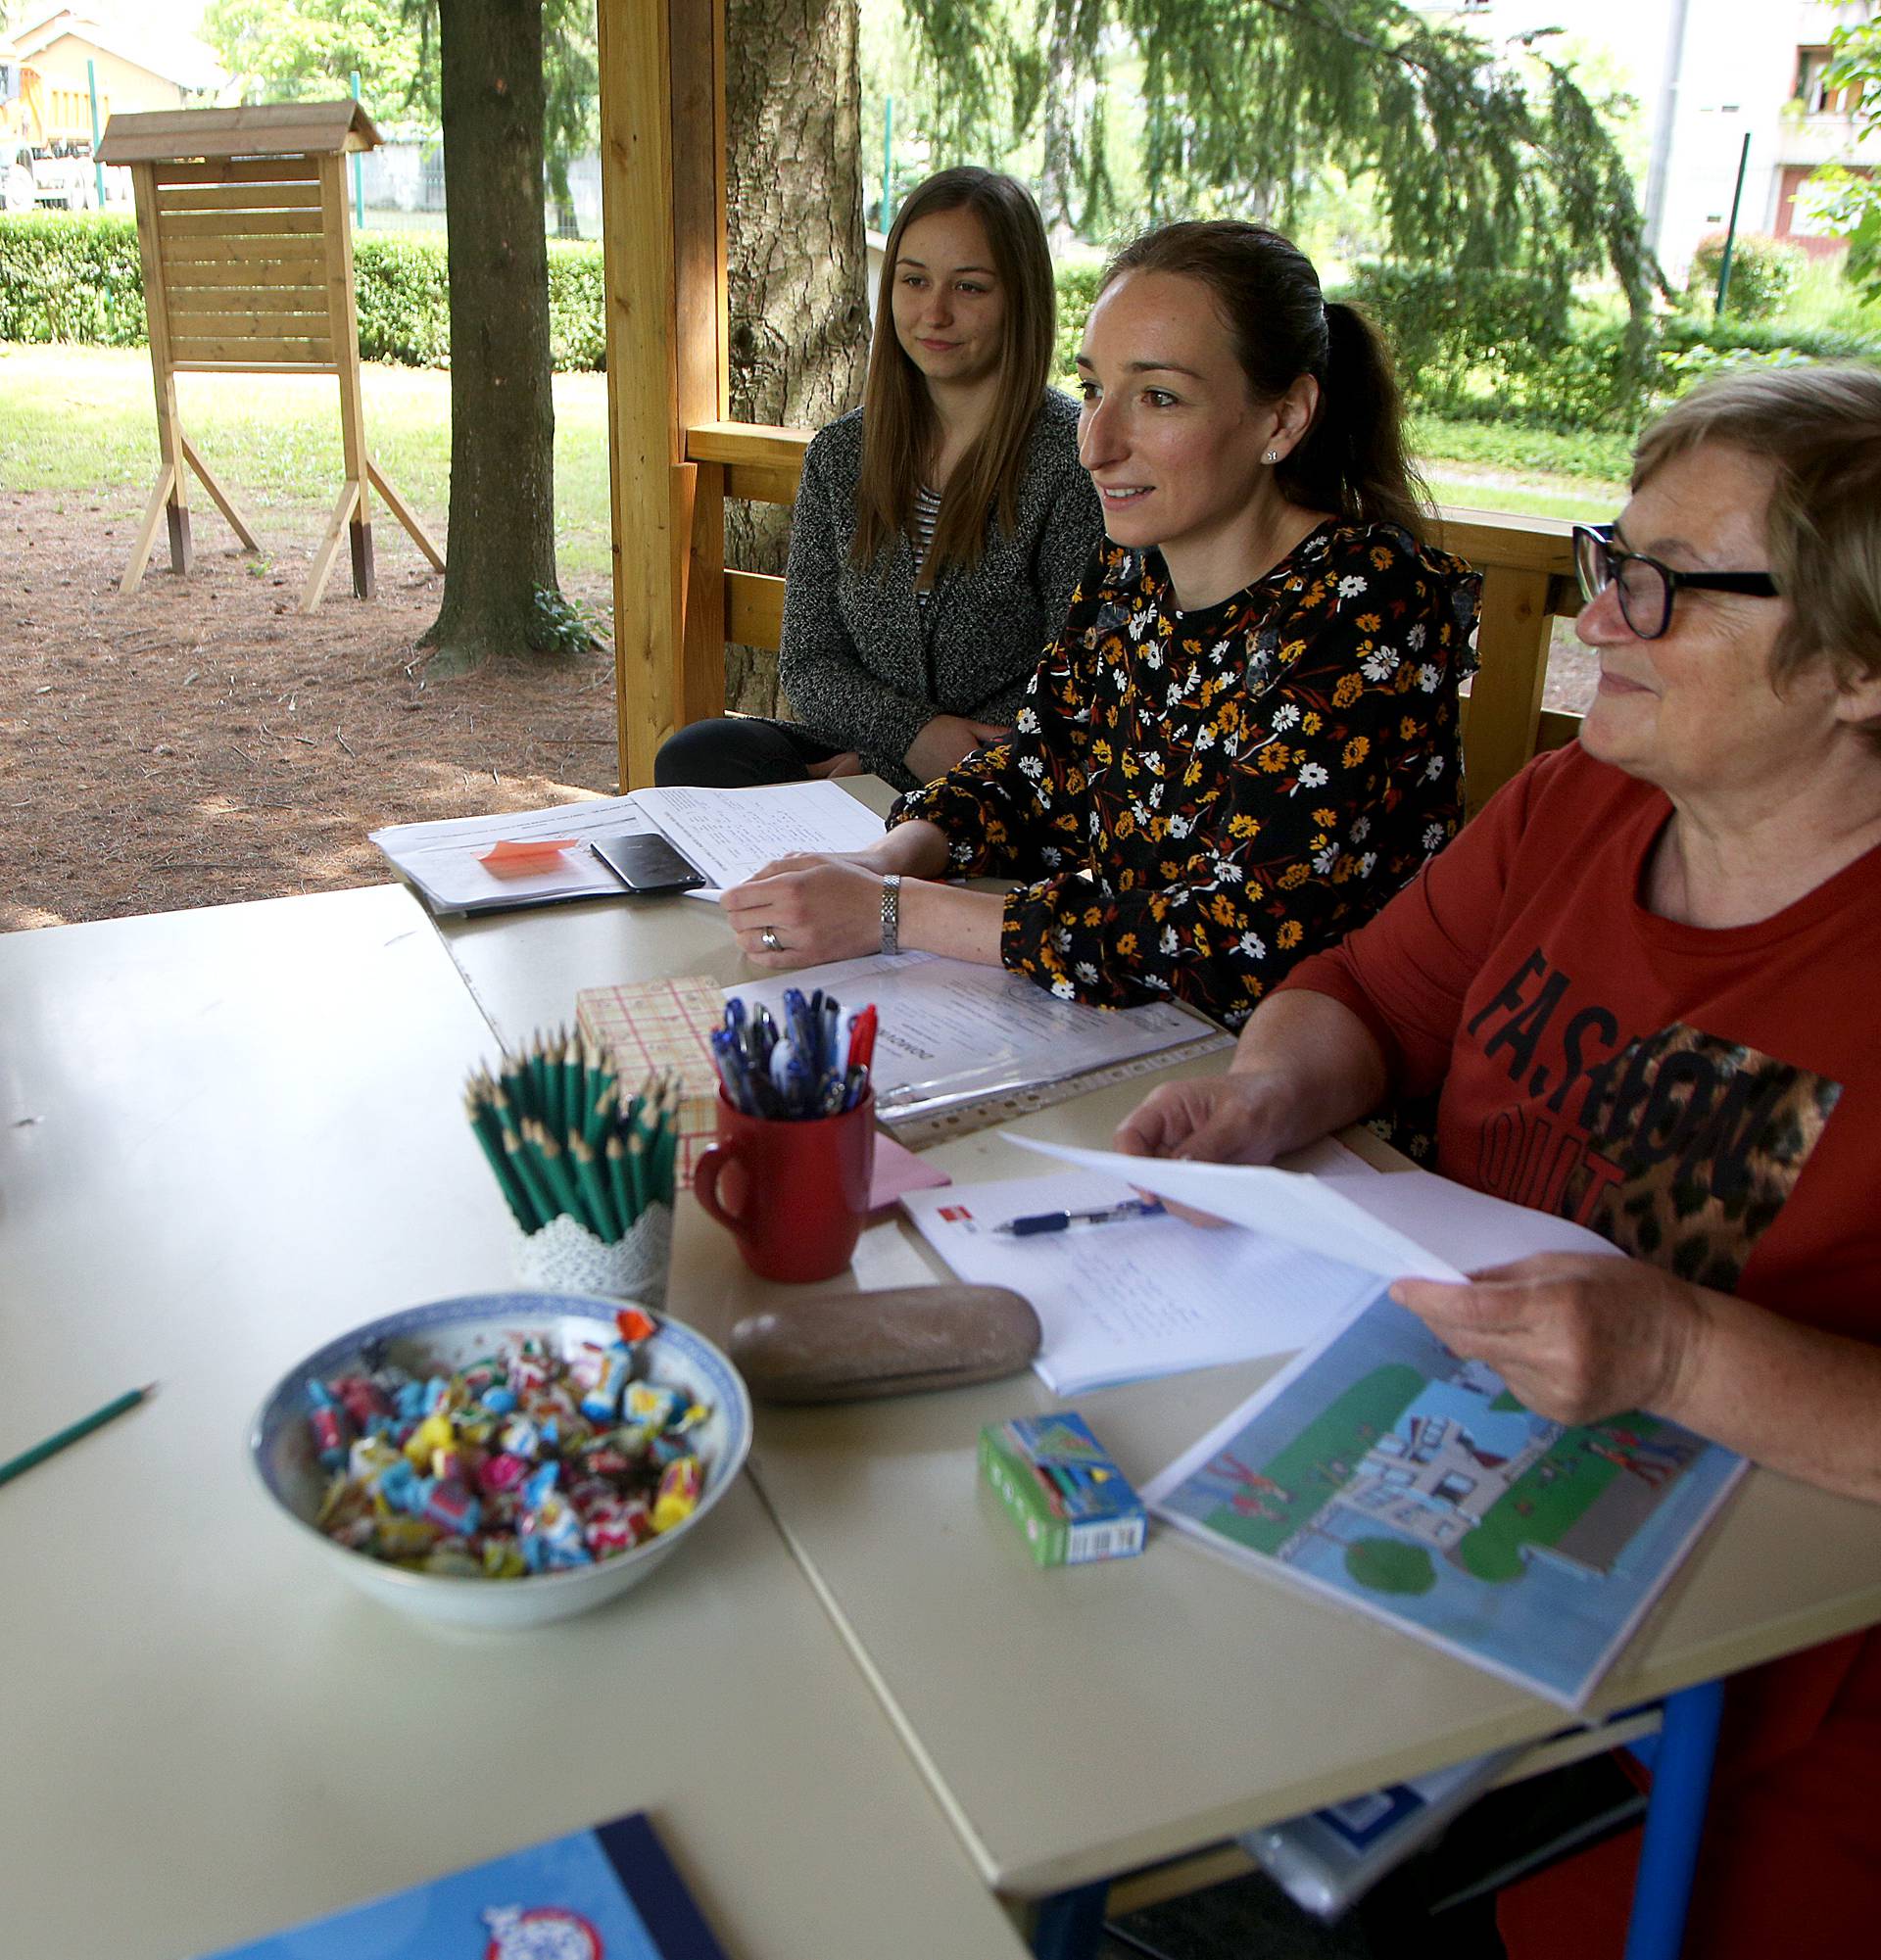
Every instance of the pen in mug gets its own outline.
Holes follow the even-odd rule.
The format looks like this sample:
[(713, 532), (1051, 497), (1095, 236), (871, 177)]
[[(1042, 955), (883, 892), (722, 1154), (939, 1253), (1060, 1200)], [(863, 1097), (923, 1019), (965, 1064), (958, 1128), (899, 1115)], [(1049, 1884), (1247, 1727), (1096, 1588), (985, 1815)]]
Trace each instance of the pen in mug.
[(1097, 1224), (1161, 1216), (1165, 1208), (1159, 1200), (1132, 1199), (1112, 1206), (1083, 1211), (1061, 1211), (1021, 1217), (995, 1225), (993, 1231), (1017, 1237), (1063, 1231), (1075, 1224)]

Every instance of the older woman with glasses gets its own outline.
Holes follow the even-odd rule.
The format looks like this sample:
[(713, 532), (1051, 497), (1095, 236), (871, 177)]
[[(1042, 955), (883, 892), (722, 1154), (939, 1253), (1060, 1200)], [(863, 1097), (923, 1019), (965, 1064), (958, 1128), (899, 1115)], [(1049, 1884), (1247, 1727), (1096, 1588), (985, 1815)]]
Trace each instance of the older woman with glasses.
[[(1162, 1087), (1122, 1125), (1119, 1146), (1140, 1153), (1261, 1163), (1405, 1094), (1439, 1092), (1438, 1169), (1458, 1181), (1592, 1225), (1633, 1258), (1535, 1258), (1454, 1285), (1402, 1280), (1392, 1290), (1461, 1356), (1482, 1358), (1540, 1414), (1575, 1423), (1637, 1408), (1673, 1419), (1790, 1476), (1881, 1504), (1881, 1049), (1868, 1000), (1881, 967), (1881, 371), (1829, 367), (1741, 373), (1695, 392), (1645, 434), (1620, 522), (1575, 535), (1585, 603), (1576, 630), (1600, 657), (1600, 685), (1576, 744), (1532, 762), (1375, 921), (1291, 974), (1245, 1027), (1228, 1076)], [(1761, 1956), (1791, 1951), (1871, 1951), (1881, 1914), (1881, 1638), (1851, 1637), (1734, 1681), (1686, 1953)], [(1504, 1899), (1504, 1930), (1516, 1960), (1549, 1951), (1568, 1933), (1581, 1959), (1619, 1950), (1596, 1926), (1595, 1901), (1625, 1896), (1578, 1859)], [(1623, 1880), (1624, 1840), (1588, 1856)]]

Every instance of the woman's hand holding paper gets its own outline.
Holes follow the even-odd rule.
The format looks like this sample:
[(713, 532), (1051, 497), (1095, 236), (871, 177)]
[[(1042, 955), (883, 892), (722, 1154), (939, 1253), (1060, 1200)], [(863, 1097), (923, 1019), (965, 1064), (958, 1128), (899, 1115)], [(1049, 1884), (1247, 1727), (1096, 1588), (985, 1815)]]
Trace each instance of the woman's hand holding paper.
[(1574, 1426), (1636, 1409), (1677, 1417), (1682, 1405), (1681, 1386), (1707, 1319), (1705, 1291), (1652, 1265), (1580, 1254), (1545, 1254), (1484, 1271), (1463, 1284), (1409, 1278), (1393, 1283), (1391, 1297), (1419, 1316), (1458, 1357), (1482, 1361), (1497, 1371), (1525, 1407), (1546, 1417)]
[(1262, 1166), (1298, 1142), (1294, 1090), (1283, 1076), (1263, 1071), (1167, 1082), (1150, 1094), (1114, 1132), (1113, 1148), (1130, 1155)]

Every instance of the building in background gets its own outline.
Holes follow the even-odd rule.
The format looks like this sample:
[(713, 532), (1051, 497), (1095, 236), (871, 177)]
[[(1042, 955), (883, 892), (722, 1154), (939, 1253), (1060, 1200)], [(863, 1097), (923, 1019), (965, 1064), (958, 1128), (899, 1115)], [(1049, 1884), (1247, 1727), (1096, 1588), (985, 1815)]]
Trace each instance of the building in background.
[(1623, 84), (1640, 101), (1647, 141), (1647, 167), (1640, 192), (1649, 241), (1673, 283), (1682, 281), (1699, 243), (1727, 224), (1746, 140), (1750, 138), (1738, 228), (1796, 239), (1814, 253), (1839, 252), (1842, 242), (1823, 235), (1808, 180), (1817, 167), (1833, 161), (1867, 175), (1881, 158), (1857, 145), (1851, 101), (1820, 86), (1832, 33), (1877, 15), (1876, 0), (1410, 0), (1418, 12), (1450, 20), (1495, 45), (1547, 26), (1563, 27), (1581, 43), (1605, 50)]
[(209, 49), (188, 34), (147, 39), (109, 9), (61, 7), (30, 16), (0, 41), (0, 67), (7, 71), (0, 97), (0, 136), (57, 155), (89, 155), (93, 137), (92, 88), (95, 77), (99, 130), (112, 113), (211, 106), (228, 79)]

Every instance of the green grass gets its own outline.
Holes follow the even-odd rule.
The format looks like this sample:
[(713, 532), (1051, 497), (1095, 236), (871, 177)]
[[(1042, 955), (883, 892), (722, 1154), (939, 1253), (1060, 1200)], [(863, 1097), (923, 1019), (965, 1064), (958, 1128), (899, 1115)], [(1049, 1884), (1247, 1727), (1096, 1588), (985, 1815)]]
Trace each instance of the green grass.
[(1425, 1378), (1410, 1364), (1388, 1363), (1374, 1369), (1340, 1394), (1272, 1460), (1261, 1466), (1261, 1473), (1289, 1494), (1283, 1504), (1270, 1492), (1261, 1493), (1265, 1502), (1278, 1510), (1278, 1517), (1267, 1518), (1243, 1514), (1225, 1503), (1210, 1513), (1206, 1522), (1224, 1535), (1263, 1553), (1273, 1554), (1319, 1511), (1332, 1491), (1342, 1486), (1374, 1439), (1389, 1430), (1425, 1386)]
[[(107, 496), (125, 512), (140, 510), (158, 465), (150, 369), (142, 351), (0, 344), (0, 489)], [(311, 531), (330, 504), (341, 481), (337, 390), (325, 377), (182, 375), (176, 383), (183, 421), (204, 456), (241, 505), (287, 514)], [(1581, 519), (1610, 517), (1624, 500), (1624, 443), (1603, 435), (1573, 435), (1425, 416), (1414, 425), (1414, 442), (1439, 502), (1469, 507)], [(388, 478), (426, 522), (442, 528), (448, 506), (450, 437), (449, 375), (443, 371), (369, 364), (362, 378), (368, 442)], [(610, 567), (605, 379), (599, 373), (565, 373), (555, 376), (557, 546), (562, 571), (604, 576)]]
[[(149, 356), (130, 350), (0, 346), (0, 489), (107, 494), (140, 509), (159, 464)], [(329, 506), (342, 482), (337, 387), (331, 378), (188, 374), (177, 377), (179, 413), (197, 448), (240, 506), (314, 516)], [(362, 381), (368, 446), (387, 477), (427, 525), (442, 528), (449, 503), (450, 378), (446, 372), (368, 364)], [(611, 566), (604, 375), (583, 373), (555, 376), (557, 549), (563, 572), (605, 574)]]
[[(1568, 1533), (1620, 1472), (1616, 1464), (1593, 1456), (1587, 1447), (1588, 1436), (1600, 1434), (1598, 1425), (1568, 1431), (1493, 1504), (1482, 1519), (1458, 1545), (1458, 1557), (1465, 1568), (1478, 1578), (1503, 1583), (1519, 1577), (1524, 1568), (1526, 1545), (1555, 1546)], [(1657, 1418), (1636, 1414), (1626, 1424), (1642, 1436), (1653, 1436), (1662, 1426)], [(1542, 1471), (1552, 1466), (1554, 1481), (1543, 1484)]]

